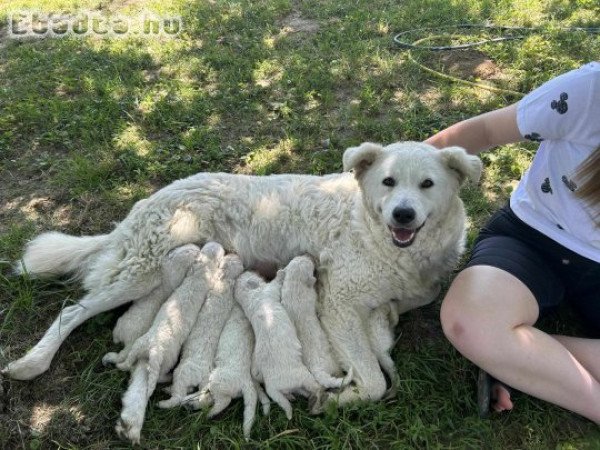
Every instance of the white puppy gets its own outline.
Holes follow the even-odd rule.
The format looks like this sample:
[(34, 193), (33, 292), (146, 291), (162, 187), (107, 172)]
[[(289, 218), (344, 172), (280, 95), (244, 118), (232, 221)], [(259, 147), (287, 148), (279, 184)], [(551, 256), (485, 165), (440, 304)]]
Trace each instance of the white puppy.
[(142, 336), (135, 341), (123, 362), (118, 362), (117, 367), (123, 370), (133, 370), (132, 388), (123, 396), (123, 409), (116, 427), (117, 433), (135, 443), (139, 441), (148, 400), (152, 394), (160, 377), (164, 377), (173, 367), (177, 361), (181, 347), (188, 335), (204, 302), (211, 278), (224, 256), (224, 249), (218, 244), (210, 242), (203, 247), (189, 269), (185, 278), (181, 284), (161, 307), (150, 329)]
[(233, 254), (224, 257), (221, 265), (211, 279), (212, 283), (204, 304), (188, 337), (183, 346), (180, 361), (173, 373), (173, 383), (170, 389), (171, 398), (158, 403), (160, 408), (171, 408), (181, 404), (184, 397), (196, 387), (203, 388), (206, 384), (214, 363), (215, 355), (223, 327), (230, 315), (232, 306), (235, 302), (233, 296), (235, 281), (243, 271), (243, 266), (240, 258)]
[(234, 304), (231, 310), (231, 314), (224, 327), (219, 340), (215, 362), (215, 369), (211, 372), (207, 386), (199, 393), (186, 396), (183, 402), (193, 409), (198, 409), (213, 405), (208, 414), (209, 418), (214, 417), (225, 409), (233, 399), (243, 395), (244, 401), (243, 428), (244, 437), (248, 439), (256, 415), (257, 398), (260, 398), (263, 408), (263, 412), (267, 415), (269, 408), (269, 401), (256, 382), (252, 379), (251, 372), (252, 351), (254, 344), (254, 338), (251, 326), (239, 305)]
[[(150, 328), (157, 313), (164, 301), (182, 281), (186, 275), (189, 268), (201, 250), (195, 245), (189, 244), (177, 248), (168, 253), (162, 263), (162, 283), (146, 297), (137, 300), (119, 319), (113, 331), (113, 339), (115, 343), (123, 343), (126, 347), (119, 353), (112, 352), (105, 355), (102, 361), (104, 365), (113, 364), (123, 361), (130, 351), (132, 344)], [(117, 430), (120, 435), (130, 439), (135, 443), (139, 443), (139, 433), (135, 430), (141, 430), (144, 418), (144, 409), (140, 415), (139, 405), (147, 402), (148, 365), (146, 361), (139, 361), (132, 370), (128, 388), (122, 398), (123, 408)], [(132, 424), (136, 423), (126, 429), (124, 424)]]
[(302, 348), (302, 359), (304, 363), (315, 378), (317, 382), (327, 389), (343, 387), (349, 383), (352, 377), (351, 372), (344, 378), (336, 378), (331, 375), (339, 371), (339, 365), (334, 361), (331, 351), (330, 345), (317, 317), (316, 311), (317, 293), (315, 287), (316, 279), (313, 274), (315, 269), (312, 259), (308, 256), (300, 256), (293, 259), (285, 268), (285, 275), (281, 290), (281, 301), (295, 328)]
[(140, 337), (146, 333), (151, 326), (162, 304), (181, 283), (193, 261), (197, 258), (200, 248), (192, 243), (177, 248), (168, 253), (162, 262), (161, 284), (148, 295), (134, 302), (129, 308), (118, 320), (113, 331), (113, 343), (124, 343), (124, 348), (120, 353), (113, 352), (107, 353), (102, 360), (104, 365), (114, 364), (124, 361), (133, 343)]
[(292, 407), (285, 394), (309, 392), (313, 411), (320, 408), (322, 389), (302, 361), (301, 346), (294, 327), (284, 308), (281, 304), (281, 289), (285, 272), (280, 270), (274, 280), (267, 284), (259, 275), (253, 272), (246, 272), (239, 277), (235, 289), (235, 298), (242, 307), (252, 326), (255, 336), (255, 344), (252, 369), (252, 374), (256, 380), (264, 383), (266, 392), (270, 398), (282, 407), (288, 419), (292, 418)]

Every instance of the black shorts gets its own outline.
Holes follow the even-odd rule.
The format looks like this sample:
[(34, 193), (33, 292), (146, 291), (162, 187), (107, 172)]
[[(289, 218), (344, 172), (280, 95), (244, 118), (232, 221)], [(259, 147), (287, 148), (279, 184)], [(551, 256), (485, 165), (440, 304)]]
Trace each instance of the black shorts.
[(576, 312), (580, 314), (584, 323), (594, 335), (600, 334), (600, 263), (586, 258), (564, 247), (555, 241), (526, 224), (514, 214), (508, 204), (494, 214), (482, 229), (473, 246), (471, 258), (466, 266), (486, 265), (496, 267), (513, 275), (527, 286), (538, 302), (541, 317), (556, 309), (563, 300), (569, 303)]

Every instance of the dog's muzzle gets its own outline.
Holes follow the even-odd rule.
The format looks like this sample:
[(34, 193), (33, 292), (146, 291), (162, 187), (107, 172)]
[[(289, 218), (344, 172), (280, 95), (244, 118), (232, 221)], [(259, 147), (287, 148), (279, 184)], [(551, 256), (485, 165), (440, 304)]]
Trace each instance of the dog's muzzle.
[(413, 229), (412, 228), (396, 227), (388, 226), (391, 232), (392, 236), (392, 240), (395, 245), (401, 248), (409, 247), (414, 241), (418, 232), (424, 226), (425, 222), (418, 227)]

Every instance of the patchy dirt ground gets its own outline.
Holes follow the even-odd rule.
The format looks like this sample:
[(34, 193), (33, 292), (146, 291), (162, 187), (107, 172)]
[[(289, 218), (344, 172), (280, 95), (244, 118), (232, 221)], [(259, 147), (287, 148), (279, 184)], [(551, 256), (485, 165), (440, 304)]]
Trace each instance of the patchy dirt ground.
[(449, 74), (462, 78), (478, 78), (482, 80), (506, 80), (507, 76), (498, 65), (494, 62), (483, 52), (473, 49), (464, 49), (466, 50), (440, 52), (439, 61), (446, 69)]

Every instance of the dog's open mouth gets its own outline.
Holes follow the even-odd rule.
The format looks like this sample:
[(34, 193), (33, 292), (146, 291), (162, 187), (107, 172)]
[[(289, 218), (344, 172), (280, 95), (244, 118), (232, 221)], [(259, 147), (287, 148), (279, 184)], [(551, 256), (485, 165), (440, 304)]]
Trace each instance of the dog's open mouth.
[(416, 229), (414, 229), (395, 227), (388, 226), (392, 234), (392, 240), (395, 245), (402, 248), (410, 246), (414, 241), (419, 230), (423, 227), (424, 223)]

